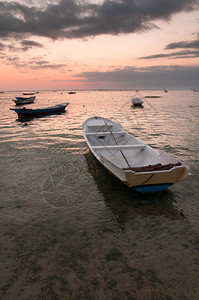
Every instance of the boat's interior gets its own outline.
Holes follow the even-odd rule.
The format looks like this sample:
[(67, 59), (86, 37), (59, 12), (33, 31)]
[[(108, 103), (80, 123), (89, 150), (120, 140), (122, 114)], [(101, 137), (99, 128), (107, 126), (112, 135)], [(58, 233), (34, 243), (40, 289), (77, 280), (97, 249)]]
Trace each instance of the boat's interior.
[(111, 162), (111, 163), (124, 170), (132, 170), (138, 172), (144, 172), (156, 170), (167, 170), (179, 162), (176, 159), (170, 156), (163, 152), (158, 152), (153, 149), (147, 145), (140, 147), (132, 146), (128, 148), (124, 147), (112, 148), (108, 148), (106, 151), (98, 148), (94, 149), (99, 157), (102, 157)]
[(165, 153), (160, 153), (154, 149), (147, 145), (142, 142), (130, 134), (126, 132), (119, 128), (114, 128), (114, 125), (110, 125), (108, 129), (107, 126), (92, 126), (92, 129), (87, 131), (85, 134), (88, 142), (97, 155), (103, 157), (111, 162), (120, 168), (128, 169), (130, 164), (131, 167), (139, 167), (155, 165), (159, 168), (160, 164), (164, 166), (168, 164), (173, 164), (177, 162), (176, 160)]
[(135, 146), (142, 146), (142, 148), (145, 144), (138, 140), (134, 137), (126, 132), (122, 130), (116, 131), (110, 129), (110, 131), (105, 128), (99, 128), (100, 130), (86, 133), (86, 136), (91, 147), (98, 147), (102, 146), (100, 148), (116, 146), (115, 147), (125, 145), (129, 149), (130, 145)]

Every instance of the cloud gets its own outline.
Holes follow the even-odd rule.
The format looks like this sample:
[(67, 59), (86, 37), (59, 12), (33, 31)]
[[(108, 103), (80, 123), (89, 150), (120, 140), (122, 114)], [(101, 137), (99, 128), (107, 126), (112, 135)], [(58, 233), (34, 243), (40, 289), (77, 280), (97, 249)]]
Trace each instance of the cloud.
[(5, 45), (4, 44), (0, 42), (0, 51), (4, 50), (5, 49)]
[(166, 0), (162, 1), (158, 0), (114, 0), (116, 1), (106, 0), (101, 3), (94, 3), (90, 0), (90, 2), (74, 0), (61, 0), (59, 3), (47, 2), (41, 6), (24, 4), (17, 2), (0, 2), (0, 38), (11, 37), (19, 38), (19, 36), (27, 36), (31, 35), (47, 37), (54, 39), (65, 38), (86, 38), (104, 34), (109, 34), (113, 35), (137, 32), (149, 30), (157, 26), (153, 22), (160, 19), (169, 20), (173, 14), (184, 11), (190, 11), (198, 8), (198, 0)]
[(11, 57), (6, 57), (6, 59), (4, 59), (5, 64), (10, 65), (18, 65), (20, 60), (19, 57), (15, 56), (9, 56)]
[(165, 49), (169, 49), (184, 48), (184, 49), (191, 48), (198, 49), (199, 47), (199, 40), (193, 40), (191, 41), (183, 41), (175, 43), (171, 43), (167, 45)]
[(22, 48), (23, 51), (27, 51), (31, 49), (32, 48), (37, 47), (42, 48), (43, 46), (42, 44), (34, 41), (28, 40), (22, 40), (20, 44), (21, 44)]
[(64, 64), (53, 64), (45, 62), (47, 63), (43, 64), (40, 64), (32, 66), (33, 69), (50, 69), (59, 70), (67, 66)]
[(0, 42), (0, 51), (3, 51), (7, 49), (12, 52), (27, 51), (31, 49), (36, 47), (43, 48), (44, 46), (40, 43), (34, 42), (36, 41), (26, 40), (22, 40), (19, 45), (17, 42), (8, 44), (4, 44)]
[(5, 65), (11, 65), (21, 71), (25, 72), (31, 68), (31, 70), (51, 69), (54, 70), (62, 70), (67, 67), (67, 64), (54, 63), (44, 60), (42, 56), (35, 57), (28, 60), (23, 60), (18, 56), (17, 55), (13, 56), (14, 55), (8, 56), (8, 55), (2, 59)]
[(94, 83), (100, 87), (105, 88), (113, 88), (117, 86), (119, 90), (121, 88), (127, 88), (134, 89), (132, 88), (146, 89), (151, 88), (162, 89), (166, 87), (169, 88), (190, 88), (194, 86), (198, 86), (199, 71), (199, 67), (195, 66), (182, 66), (176, 65), (174, 66), (153, 66), (142, 68), (129, 67), (123, 68), (117, 68), (107, 72), (83, 72), (74, 76), (77, 78), (81, 78), (81, 82), (90, 82)]
[(150, 59), (167, 58), (188, 58), (199, 57), (199, 51), (192, 51), (186, 50), (188, 51), (180, 51), (171, 53), (163, 54), (158, 54), (142, 57), (138, 58), (141, 59)]
[(42, 60), (37, 60), (39, 61), (35, 61), (34, 64), (41, 66), (49, 64), (48, 63), (48, 61)]
[[(168, 44), (165, 48), (165, 50), (171, 50), (180, 48), (183, 49), (187, 49), (185, 50), (175, 52), (167, 53), (161, 53), (138, 58), (140, 59), (150, 59), (169, 58), (176, 58), (174, 59), (183, 58), (190, 58), (199, 57), (199, 50), (196, 49), (199, 49), (199, 40), (194, 40), (190, 41), (182, 41)], [(188, 50), (190, 49), (195, 49), (193, 50)]]

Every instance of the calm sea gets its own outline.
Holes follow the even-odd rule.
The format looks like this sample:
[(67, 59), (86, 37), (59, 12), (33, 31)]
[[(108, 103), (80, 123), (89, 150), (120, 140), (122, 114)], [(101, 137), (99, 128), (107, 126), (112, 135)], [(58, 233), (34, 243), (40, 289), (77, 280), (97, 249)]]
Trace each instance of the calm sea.
[[(1, 299), (198, 299), (199, 291), (199, 155), (199, 93), (191, 91), (151, 91), (141, 91), (142, 96), (160, 96), (160, 98), (144, 98), (144, 108), (131, 108), (130, 100), (137, 94), (133, 91), (79, 91), (72, 95), (65, 91), (40, 91), (36, 96), (36, 102), (26, 106), (33, 108), (53, 105), (64, 102), (70, 102), (65, 113), (37, 118), (24, 122), (19, 121), (15, 112), (8, 110), (14, 106), (12, 99), (21, 93), (7, 92), (0, 94), (0, 153), (1, 157), (0, 206), (0, 239), (1, 243), (0, 254), (1, 268), (0, 291)], [(132, 192), (115, 178), (94, 159), (88, 149), (82, 133), (82, 123), (91, 116), (102, 116), (113, 120), (121, 124), (123, 128), (156, 149), (167, 152), (190, 166), (191, 174), (185, 181), (177, 184), (165, 191), (154, 195), (142, 195)], [(111, 258), (111, 251), (116, 253)]]

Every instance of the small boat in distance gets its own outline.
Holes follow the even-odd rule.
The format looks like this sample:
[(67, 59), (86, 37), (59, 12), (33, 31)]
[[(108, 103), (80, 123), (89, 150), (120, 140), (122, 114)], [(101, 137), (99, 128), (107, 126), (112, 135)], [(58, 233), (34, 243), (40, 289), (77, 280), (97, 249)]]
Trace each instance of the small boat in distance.
[(143, 103), (144, 103), (142, 99), (142, 98), (137, 97), (132, 99), (131, 100), (131, 104), (135, 107), (143, 107)]
[(92, 117), (83, 122), (83, 134), (90, 150), (97, 159), (106, 168), (116, 177), (133, 190), (143, 193), (162, 191), (173, 184), (184, 180), (189, 175), (189, 167), (175, 158), (163, 152), (159, 152), (122, 129), (121, 125), (110, 120), (100, 117)]
[(76, 92), (70, 91), (72, 92), (68, 92), (68, 94), (76, 94)]
[(23, 95), (34, 95), (36, 93), (32, 92), (24, 92)]
[(158, 96), (154, 95), (155, 96), (152, 95), (150, 96), (145, 96), (145, 98), (162, 98), (162, 96)]
[(27, 109), (26, 107), (15, 109), (16, 108), (11, 108), (9, 109), (14, 111), (18, 114), (18, 118), (30, 118), (34, 117), (47, 115), (51, 114), (55, 114), (65, 112), (65, 109), (67, 105), (69, 105), (68, 101), (67, 103), (64, 103), (49, 107), (34, 109)]
[(34, 103), (36, 96), (31, 96), (33, 97), (15, 97), (16, 99), (11, 100), (14, 101), (16, 105), (20, 105)]

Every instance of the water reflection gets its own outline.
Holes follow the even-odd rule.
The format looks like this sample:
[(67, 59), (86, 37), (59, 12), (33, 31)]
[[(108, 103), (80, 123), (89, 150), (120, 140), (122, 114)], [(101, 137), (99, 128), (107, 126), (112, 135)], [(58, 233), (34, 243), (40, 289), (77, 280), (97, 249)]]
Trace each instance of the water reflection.
[(131, 107), (133, 109), (143, 109), (144, 107), (144, 105), (136, 106), (132, 104)]
[(168, 190), (154, 194), (143, 195), (132, 191), (125, 185), (107, 171), (105, 167), (98, 162), (88, 148), (84, 154), (86, 159), (88, 168), (88, 172), (92, 175), (96, 183), (98, 189), (102, 194), (104, 198), (106, 206), (110, 208), (113, 213), (116, 217), (121, 227), (125, 227), (125, 224), (131, 219), (137, 217), (158, 216), (162, 216), (167, 218), (176, 219), (184, 219), (183, 213), (176, 208), (175, 209), (174, 203), (176, 203), (175, 196), (172, 191)]

